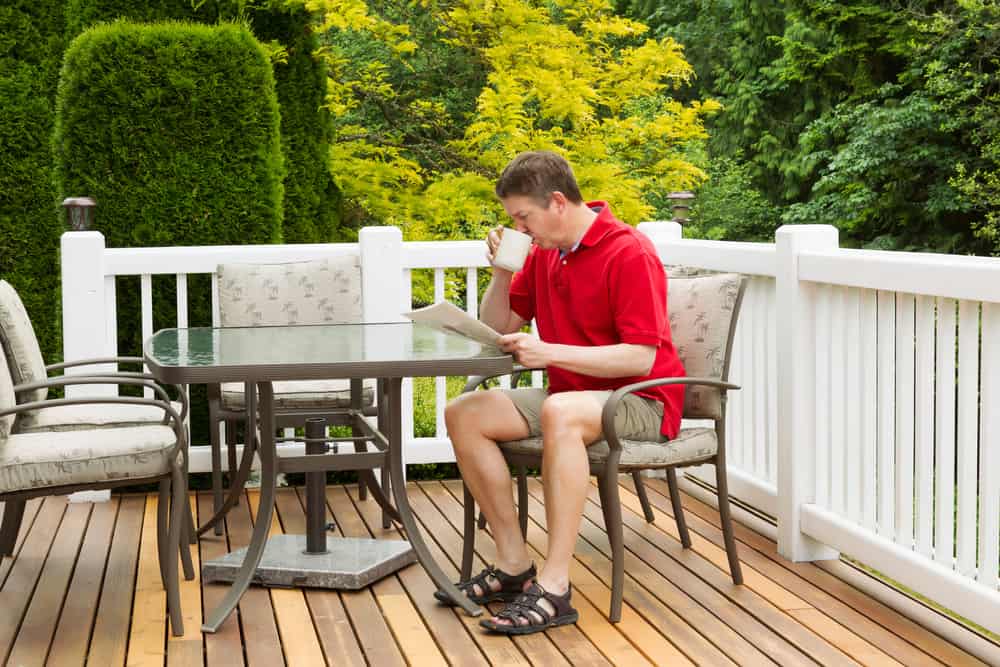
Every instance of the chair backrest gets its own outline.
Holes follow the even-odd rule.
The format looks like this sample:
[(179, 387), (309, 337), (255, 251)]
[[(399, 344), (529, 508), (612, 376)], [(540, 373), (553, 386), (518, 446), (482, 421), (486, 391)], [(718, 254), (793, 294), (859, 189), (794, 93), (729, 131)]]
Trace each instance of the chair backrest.
[[(9, 370), (9, 375), (14, 385), (46, 380), (47, 376), (44, 359), (30, 319), (23, 303), (16, 291), (6, 280), (0, 280), (0, 340)], [(44, 400), (48, 390), (43, 388), (19, 394), (20, 402), (30, 402)]]
[[(0, 410), (5, 410), (15, 407), (16, 401), (13, 389), (14, 384), (11, 377), (6, 359), (6, 355), (0, 355)], [(0, 441), (6, 440), (12, 431), (16, 415), (10, 415), (0, 418)]]
[[(727, 273), (685, 277), (675, 276), (668, 278), (668, 309), (673, 343), (689, 377), (702, 377), (727, 380), (733, 339), (746, 280), (738, 274)], [(686, 392), (683, 417), (694, 419), (718, 419), (722, 417), (722, 392), (714, 387), (688, 385)]]
[(357, 256), (339, 256), (331, 259), (275, 264), (222, 264), (217, 267), (220, 325), (229, 327), (298, 324), (327, 324), (361, 322), (362, 316), (361, 271)]

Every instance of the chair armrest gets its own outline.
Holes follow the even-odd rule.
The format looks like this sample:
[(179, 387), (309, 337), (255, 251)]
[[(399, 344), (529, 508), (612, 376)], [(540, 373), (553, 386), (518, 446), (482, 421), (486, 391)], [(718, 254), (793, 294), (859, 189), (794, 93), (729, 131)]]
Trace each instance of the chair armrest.
[(621, 450), (621, 443), (615, 430), (614, 419), (620, 402), (628, 394), (652, 387), (670, 385), (698, 385), (716, 387), (724, 393), (729, 390), (739, 390), (740, 386), (732, 383), (712, 378), (686, 377), (672, 377), (670, 378), (661, 378), (637, 382), (616, 389), (605, 404), (602, 413), (602, 432), (611, 451)]
[(111, 357), (93, 358), (60, 363), (48, 365), (44, 368), (49, 372), (74, 367), (90, 365), (113, 363), (129, 363), (142, 365), (145, 360), (141, 357), (132, 357), (122, 356), (120, 357)]
[(517, 376), (521, 373), (536, 370), (544, 370), (544, 368), (530, 368), (522, 366), (518, 364), (515, 364), (510, 372), (497, 373), (492, 375), (470, 376), (468, 381), (463, 389), (462, 393), (473, 391), (485, 382), (490, 379), (507, 375), (512, 375)]
[[(171, 399), (162, 386), (151, 375), (136, 373), (119, 373), (111, 375), (66, 375), (49, 378), (46, 380), (18, 385), (13, 388), (15, 393), (43, 388), (63, 387), (77, 385), (110, 384), (133, 386), (139, 386), (151, 389), (165, 402), (169, 405)], [(178, 391), (178, 399), (182, 406), (182, 410), (178, 418), (182, 420), (186, 419), (189, 407), (187, 395), (182, 391)], [(85, 401), (90, 399), (80, 399)]]

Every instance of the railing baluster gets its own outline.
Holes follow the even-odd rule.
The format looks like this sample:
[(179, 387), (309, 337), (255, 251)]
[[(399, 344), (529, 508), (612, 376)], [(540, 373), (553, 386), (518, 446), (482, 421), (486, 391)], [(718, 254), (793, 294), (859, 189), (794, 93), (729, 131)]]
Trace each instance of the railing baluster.
[(752, 335), (753, 343), (752, 353), (754, 370), (751, 391), (754, 409), (754, 469), (755, 475), (762, 478), (766, 477), (767, 426), (766, 421), (766, 359), (767, 313), (765, 303), (763, 280), (753, 279), (754, 291), (752, 307), (755, 313)]
[(878, 361), (878, 332), (877, 295), (874, 290), (861, 290), (860, 325), (861, 393), (859, 397), (861, 413), (859, 440), (862, 490), (861, 503), (861, 521), (868, 530), (875, 531), (877, 523), (877, 489), (878, 387), (877, 369)]
[(845, 513), (845, 479), (844, 470), (846, 455), (846, 421), (847, 417), (845, 383), (846, 365), (845, 354), (846, 306), (845, 302), (847, 288), (835, 285), (832, 289), (831, 330), (831, 350), (830, 373), (831, 383), (830, 460), (831, 492), (831, 508), (840, 515)]
[(816, 503), (826, 508), (832, 508), (831, 499), (831, 409), (831, 394), (832, 312), (834, 293), (830, 285), (816, 285), (815, 315), (816, 357), (815, 388), (815, 467)]
[(844, 441), (845, 457), (844, 480), (846, 515), (855, 522), (861, 522), (861, 498), (863, 474), (861, 467), (861, 408), (860, 403), (863, 397), (861, 393), (860, 312), (860, 295), (858, 289), (849, 288), (845, 289), (844, 313), (845, 333), (844, 399), (845, 407)]
[[(176, 324), (178, 328), (186, 328), (188, 325), (188, 305), (187, 274), (179, 273), (176, 276)], [(183, 390), (186, 396), (190, 401), (190, 391), (188, 385), (184, 385)], [(187, 417), (188, 425), (190, 421), (190, 412)]]
[(877, 518), (879, 534), (892, 541), (895, 537), (895, 424), (896, 406), (895, 402), (896, 372), (895, 356), (896, 348), (896, 301), (893, 293), (879, 290), (878, 297), (877, 376), (878, 388), (877, 485), (878, 503)]
[[(140, 280), (141, 310), (141, 319), (142, 341), (148, 340), (153, 333), (152, 280), (150, 274), (142, 274)], [(144, 388), (143, 393), (146, 398), (151, 398), (153, 395), (152, 390), (148, 388)]]
[[(447, 378), (443, 376), (436, 376), (434, 380), (435, 390), (435, 435), (438, 437), (447, 437), (444, 415), (444, 410), (447, 399)], [(438, 303), (445, 300), (445, 270), (441, 268), (434, 268), (434, 303)]]
[(897, 372), (896, 385), (896, 484), (897, 544), (907, 549), (913, 549), (913, 515), (914, 411), (914, 301), (913, 294), (897, 294), (896, 351)]
[(915, 459), (914, 464), (916, 503), (915, 529), (916, 547), (919, 553), (931, 557), (933, 550), (932, 538), (933, 506), (934, 429), (934, 298), (922, 295), (917, 297), (916, 328), (915, 397), (914, 401), (915, 417)]
[(999, 582), (998, 571), (1000, 567), (1000, 491), (1000, 303), (984, 303), (982, 314), (982, 386), (979, 491), (980, 496), (978, 581), (991, 590), (997, 591)]
[(977, 482), (977, 474), (979, 439), (979, 365), (980, 303), (962, 299), (959, 303), (959, 341), (958, 383), (957, 466), (958, 489), (957, 494), (957, 571), (966, 576), (972, 576), (976, 573)]
[(761, 278), (765, 283), (768, 331), (767, 342), (767, 372), (764, 390), (767, 397), (767, 474), (766, 479), (772, 483), (776, 483), (777, 477), (777, 327), (776, 300), (776, 288), (774, 278)]
[(956, 302), (952, 299), (939, 299), (937, 303), (936, 404), (935, 422), (936, 426), (935, 479), (934, 497), (936, 505), (934, 525), (934, 559), (950, 568), (954, 563), (953, 555), (954, 545), (953, 535), (954, 525), (955, 421), (955, 351)]

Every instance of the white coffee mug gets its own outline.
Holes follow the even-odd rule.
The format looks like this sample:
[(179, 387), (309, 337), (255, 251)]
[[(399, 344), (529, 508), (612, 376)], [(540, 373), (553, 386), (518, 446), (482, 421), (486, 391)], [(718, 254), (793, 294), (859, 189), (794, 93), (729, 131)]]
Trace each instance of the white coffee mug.
[(500, 242), (497, 248), (493, 261), (494, 266), (514, 272), (518, 271), (522, 268), (530, 250), (532, 237), (513, 228), (503, 228)]

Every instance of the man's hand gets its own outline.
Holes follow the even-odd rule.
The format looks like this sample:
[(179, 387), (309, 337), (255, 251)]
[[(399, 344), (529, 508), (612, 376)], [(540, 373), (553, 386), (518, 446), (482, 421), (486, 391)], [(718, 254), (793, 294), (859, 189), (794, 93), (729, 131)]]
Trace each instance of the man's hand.
[(503, 233), (503, 226), (497, 226), (488, 232), (486, 239), (487, 248), (486, 257), (492, 268), (494, 273), (501, 272), (506, 275), (512, 276), (513, 272), (503, 268), (494, 265), (495, 256)]
[(523, 332), (516, 332), (501, 336), (498, 340), (499, 347), (505, 352), (514, 355), (516, 361), (527, 368), (546, 368), (552, 363), (555, 346), (545, 342), (534, 336)]

